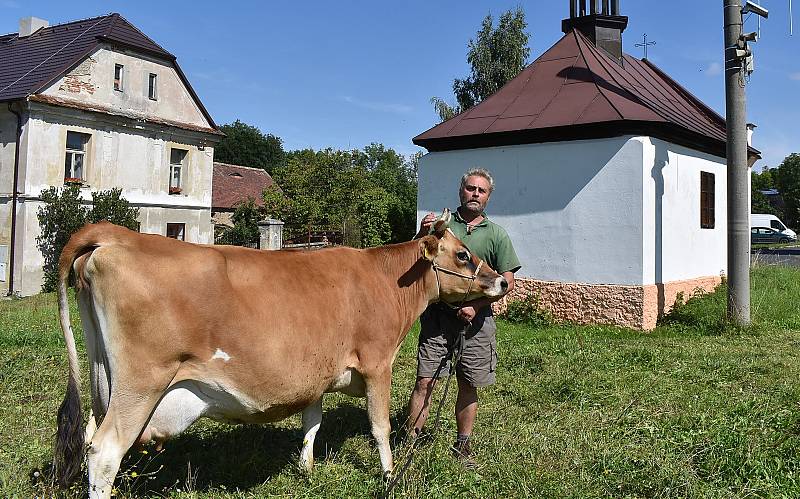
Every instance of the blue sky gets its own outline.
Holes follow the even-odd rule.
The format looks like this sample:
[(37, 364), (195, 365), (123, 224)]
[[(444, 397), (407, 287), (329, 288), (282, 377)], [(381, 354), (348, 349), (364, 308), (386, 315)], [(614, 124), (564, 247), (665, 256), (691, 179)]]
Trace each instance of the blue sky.
[[(532, 61), (561, 37), (560, 21), (568, 15), (568, 0), (530, 1), (458, 1), (454, 0), (257, 2), (243, 1), (215, 2), (175, 0), (102, 1), (0, 0), (0, 33), (17, 32), (19, 18), (34, 15), (55, 24), (117, 11), (174, 55), (218, 125), (239, 119), (283, 138), (285, 148), (359, 148), (376, 141), (406, 154), (419, 150), (410, 139), (437, 123), (437, 118), (429, 101), (433, 95), (452, 101), (452, 80), (467, 76), (466, 47), (487, 13), (495, 16), (520, 4), (527, 14)], [(641, 49), (633, 47), (645, 33), (658, 43), (649, 49), (649, 59), (724, 116), (722, 5), (720, 1), (660, 0), (621, 0), (621, 11), (631, 19), (623, 38), (625, 52), (641, 57)], [(770, 19), (762, 23), (762, 39), (754, 46), (756, 69), (748, 87), (748, 119), (758, 125), (753, 144), (762, 151), (765, 159), (756, 165), (776, 166), (789, 152), (800, 152), (800, 12), (800, 2), (795, 2), (796, 35), (789, 36), (788, 0), (761, 0), (770, 11)], [(746, 21), (746, 30), (756, 30), (755, 16)]]

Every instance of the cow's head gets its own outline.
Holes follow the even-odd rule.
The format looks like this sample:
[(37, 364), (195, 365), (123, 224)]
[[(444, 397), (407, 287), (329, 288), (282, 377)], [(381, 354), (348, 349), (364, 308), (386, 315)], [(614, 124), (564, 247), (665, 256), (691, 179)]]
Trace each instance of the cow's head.
[(448, 228), (451, 214), (446, 208), (441, 217), (434, 222), (429, 235), (420, 240), (421, 256), (430, 262), (437, 279), (439, 299), (448, 303), (454, 305), (482, 297), (499, 298), (505, 294), (508, 288), (508, 282), (487, 264), (472, 254), (468, 248)]

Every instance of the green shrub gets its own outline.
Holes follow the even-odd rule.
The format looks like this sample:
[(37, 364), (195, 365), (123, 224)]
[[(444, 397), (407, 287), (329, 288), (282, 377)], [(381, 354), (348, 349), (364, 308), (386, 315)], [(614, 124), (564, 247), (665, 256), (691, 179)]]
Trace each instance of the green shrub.
[(521, 299), (510, 301), (505, 312), (500, 316), (511, 323), (524, 324), (537, 328), (552, 325), (554, 321), (551, 312), (545, 309), (540, 306), (538, 297), (532, 294), (529, 294)]
[(237, 204), (234, 212), (232, 216), (233, 226), (223, 230), (216, 239), (215, 243), (222, 245), (233, 245), (254, 247), (259, 243), (260, 235), (258, 227), (258, 222), (263, 218), (262, 211), (253, 198), (249, 198), (245, 201)]
[(58, 283), (58, 261), (64, 247), (72, 235), (88, 222), (98, 222), (102, 219), (137, 231), (139, 210), (130, 206), (130, 203), (121, 196), (121, 189), (117, 188), (106, 191), (92, 193), (93, 204), (91, 209), (84, 206), (79, 185), (69, 185), (59, 189), (55, 185), (41, 191), (40, 197), (44, 205), (38, 209), (37, 216), (40, 227), (40, 235), (36, 237), (37, 245), (43, 256), (44, 262), (43, 268), (44, 274), (42, 292), (54, 292)]

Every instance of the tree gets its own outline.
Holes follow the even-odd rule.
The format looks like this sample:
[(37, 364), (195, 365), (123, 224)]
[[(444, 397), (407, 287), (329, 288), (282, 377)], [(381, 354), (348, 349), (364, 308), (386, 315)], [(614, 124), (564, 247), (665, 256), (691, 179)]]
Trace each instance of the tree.
[(100, 191), (92, 193), (92, 207), (87, 216), (87, 222), (94, 223), (104, 220), (134, 230), (138, 230), (139, 224), (138, 220), (139, 213), (139, 209), (131, 206), (129, 202), (121, 196), (122, 191), (121, 188), (114, 188), (108, 191)]
[(417, 195), (416, 164), (413, 159), (407, 160), (392, 149), (386, 149), (383, 145), (374, 143), (364, 148), (363, 152), (355, 151), (356, 160), (367, 172), (372, 184), (379, 187), (385, 191), (386, 202), (386, 217), (390, 233), (387, 242), (395, 243), (409, 240), (416, 231), (416, 201)]
[(91, 210), (83, 205), (79, 186), (71, 185), (60, 189), (52, 186), (42, 191), (40, 197), (44, 205), (38, 209), (37, 216), (40, 227), (40, 235), (36, 237), (37, 245), (43, 256), (44, 262), (43, 268), (44, 276), (42, 291), (47, 292), (56, 290), (58, 283), (58, 260), (64, 247), (72, 235), (88, 222), (108, 221), (134, 230), (138, 228), (137, 220), (139, 209), (131, 207), (129, 202), (121, 196), (121, 189), (114, 189), (92, 193), (93, 205)]
[(443, 121), (476, 105), (499, 89), (523, 70), (530, 52), (528, 45), (529, 36), (525, 31), (527, 24), (523, 9), (519, 7), (514, 10), (505, 11), (500, 17), (496, 29), (491, 14), (487, 15), (484, 19), (475, 39), (470, 39), (467, 60), (471, 67), (471, 73), (466, 79), (454, 79), (453, 89), (457, 102), (457, 106), (451, 106), (435, 96), (431, 101), (440, 117)]
[(247, 200), (236, 205), (232, 218), (234, 225), (224, 231), (216, 241), (217, 244), (248, 246), (258, 243), (260, 236), (258, 228), (258, 223), (263, 217), (262, 211), (255, 202), (254, 198), (248, 198)]
[(265, 134), (258, 128), (236, 120), (233, 124), (221, 125), (220, 129), (227, 135), (215, 146), (214, 157), (216, 161), (245, 166), (261, 168), (272, 174), (274, 170), (285, 163), (286, 155), (282, 145), (282, 141), (279, 137), (269, 134)]
[(76, 185), (69, 185), (59, 189), (53, 186), (42, 191), (40, 197), (44, 204), (38, 209), (37, 213), (40, 229), (40, 235), (36, 237), (37, 246), (41, 252), (44, 260), (43, 270), (44, 276), (42, 292), (50, 292), (56, 290), (58, 282), (58, 261), (62, 251), (71, 236), (86, 223), (88, 209), (83, 205), (80, 193), (80, 187)]
[(775, 170), (775, 178), (777, 187), (783, 197), (784, 205), (783, 221), (792, 228), (796, 228), (800, 227), (800, 154), (793, 153), (786, 157), (779, 167)]
[(362, 150), (340, 151), (329, 149), (318, 151), (308, 149), (289, 153), (286, 164), (276, 170), (273, 176), (284, 192), (268, 189), (263, 196), (266, 215), (285, 221), (284, 234), (287, 239), (303, 239), (318, 232), (335, 232), (340, 234), (345, 244), (362, 247), (408, 240), (413, 236), (416, 217), (416, 165), (414, 158), (407, 160), (400, 154), (379, 144), (371, 144)]
[(755, 171), (751, 172), (751, 213), (763, 213), (776, 215), (780, 218), (782, 218), (781, 210), (772, 205), (767, 197), (761, 191), (776, 188), (771, 170), (765, 167), (760, 174)]

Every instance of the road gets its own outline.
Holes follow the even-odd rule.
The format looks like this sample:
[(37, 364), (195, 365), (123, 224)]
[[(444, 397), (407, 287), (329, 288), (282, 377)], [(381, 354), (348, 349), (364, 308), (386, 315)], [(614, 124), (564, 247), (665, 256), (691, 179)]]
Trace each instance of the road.
[(800, 246), (794, 246), (792, 247), (786, 247), (778, 249), (765, 249), (755, 250), (751, 255), (751, 266), (756, 264), (767, 265), (779, 265), (796, 267), (800, 267)]

